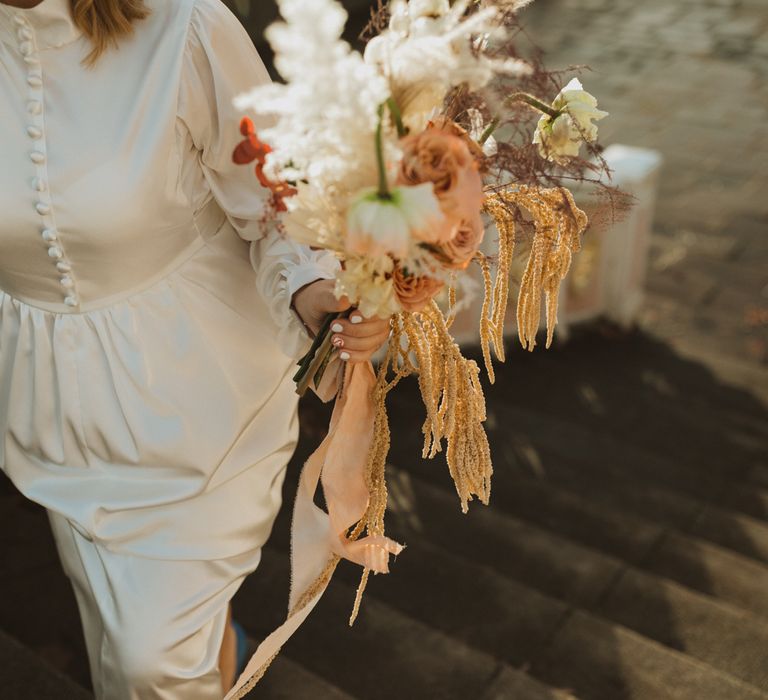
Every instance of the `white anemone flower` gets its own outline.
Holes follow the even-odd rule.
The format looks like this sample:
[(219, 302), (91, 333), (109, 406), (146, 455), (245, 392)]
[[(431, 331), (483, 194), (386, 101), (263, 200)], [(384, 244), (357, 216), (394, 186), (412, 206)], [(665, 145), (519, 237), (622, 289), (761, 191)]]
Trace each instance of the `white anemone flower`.
[(404, 186), (393, 188), (387, 197), (383, 197), (376, 188), (366, 188), (356, 196), (348, 210), (346, 248), (352, 253), (377, 257), (388, 254), (400, 259), (407, 256), (413, 240), (418, 237), (419, 233), (436, 225), (442, 220), (440, 205), (433, 191), (433, 183), (423, 183), (415, 186)]
[(552, 104), (552, 108), (561, 113), (555, 117), (545, 114), (539, 119), (532, 143), (537, 144), (540, 155), (548, 160), (560, 163), (566, 162), (568, 158), (578, 156), (582, 141), (593, 142), (597, 139), (598, 127), (593, 122), (608, 116), (607, 112), (597, 109), (597, 99), (584, 90), (578, 78), (573, 78), (560, 92)]

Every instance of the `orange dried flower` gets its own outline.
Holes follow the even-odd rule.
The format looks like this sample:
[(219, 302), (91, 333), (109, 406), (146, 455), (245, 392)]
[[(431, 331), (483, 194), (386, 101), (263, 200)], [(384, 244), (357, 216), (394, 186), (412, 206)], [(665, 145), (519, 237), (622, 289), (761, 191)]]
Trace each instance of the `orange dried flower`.
[(272, 151), (271, 147), (259, 139), (256, 133), (254, 125), (251, 119), (247, 117), (243, 117), (240, 123), (240, 132), (246, 138), (235, 146), (232, 158), (236, 164), (247, 164), (256, 160), (255, 173), (260, 184), (271, 191), (274, 205), (278, 212), (288, 210), (282, 199), (295, 195), (298, 191), (286, 182), (274, 182), (267, 177), (263, 170), (267, 154)]

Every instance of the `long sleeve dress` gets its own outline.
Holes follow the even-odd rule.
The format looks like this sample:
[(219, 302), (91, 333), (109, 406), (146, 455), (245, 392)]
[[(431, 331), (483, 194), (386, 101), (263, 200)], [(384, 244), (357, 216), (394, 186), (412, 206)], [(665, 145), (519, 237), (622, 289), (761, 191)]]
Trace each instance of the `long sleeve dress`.
[[(282, 239), (262, 223), (266, 198), (249, 166), (233, 165), (231, 154), (240, 137), (232, 98), (269, 77), (243, 28), (219, 0), (149, 0), (150, 16), (135, 24), (135, 32), (89, 67), (82, 64), (91, 47), (70, 16), (68, 0), (47, 0), (27, 11), (0, 4), (0, 466), (24, 495), (46, 507), (53, 518), (60, 549), (68, 547), (61, 529), (69, 527), (81, 546), (97, 547), (105, 571), (104, 588), (114, 587), (106, 557), (168, 563), (246, 558), (254, 569), (281, 502), (282, 479), (297, 438), (297, 401), (291, 377), (296, 359), (310, 344), (306, 331), (289, 305), (293, 292), (313, 279), (333, 277), (335, 260)], [(206, 595), (204, 574), (188, 607)], [(99, 599), (102, 623), (109, 617)]]

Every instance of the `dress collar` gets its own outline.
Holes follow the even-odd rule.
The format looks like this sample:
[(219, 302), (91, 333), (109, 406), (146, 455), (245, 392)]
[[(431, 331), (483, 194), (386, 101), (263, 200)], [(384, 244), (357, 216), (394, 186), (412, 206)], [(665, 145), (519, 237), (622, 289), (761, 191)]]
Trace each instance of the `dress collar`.
[(16, 43), (17, 33), (20, 26), (25, 26), (32, 30), (37, 50), (41, 50), (61, 47), (74, 41), (83, 34), (73, 21), (70, 6), (70, 0), (43, 0), (38, 5), (27, 9), (19, 8), (4, 4), (0, 1), (0, 27), (3, 31), (3, 37)]

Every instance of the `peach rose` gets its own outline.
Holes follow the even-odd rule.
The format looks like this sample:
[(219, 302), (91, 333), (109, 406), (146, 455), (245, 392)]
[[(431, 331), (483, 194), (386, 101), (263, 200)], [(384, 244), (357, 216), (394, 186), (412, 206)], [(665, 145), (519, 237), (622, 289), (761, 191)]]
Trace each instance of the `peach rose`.
[(469, 134), (464, 128), (452, 120), (444, 116), (440, 116), (428, 122), (427, 128), (434, 128), (444, 130), (461, 139), (467, 146), (472, 156), (478, 163), (481, 172), (485, 169), (485, 155), (481, 147)]
[(478, 163), (463, 140), (445, 129), (428, 128), (419, 134), (408, 136), (401, 141), (403, 155), (398, 174), (398, 184), (411, 185), (432, 182), (443, 214), (448, 220), (445, 224), (425, 233), (423, 240), (430, 243), (443, 243), (450, 239), (456, 225), (463, 220), (468, 220), (476, 217), (482, 206), (484, 197)]
[(396, 264), (393, 273), (392, 279), (395, 294), (403, 309), (407, 311), (418, 311), (425, 307), (429, 302), (440, 290), (443, 286), (443, 282), (427, 276), (421, 276), (409, 275), (400, 265)]
[(471, 219), (464, 220), (455, 227), (455, 235), (448, 241), (438, 246), (437, 257), (445, 266), (455, 269), (463, 269), (468, 266), (478, 249), (483, 239), (484, 233), (484, 224), (479, 214)]

